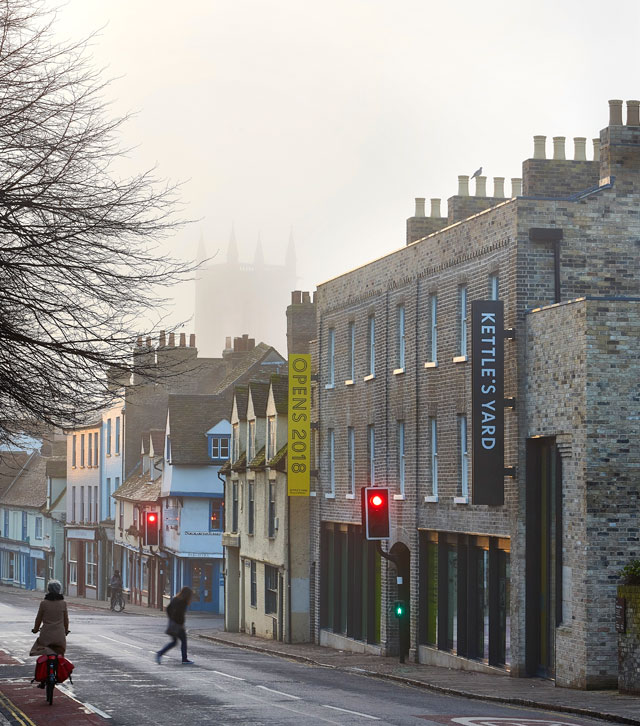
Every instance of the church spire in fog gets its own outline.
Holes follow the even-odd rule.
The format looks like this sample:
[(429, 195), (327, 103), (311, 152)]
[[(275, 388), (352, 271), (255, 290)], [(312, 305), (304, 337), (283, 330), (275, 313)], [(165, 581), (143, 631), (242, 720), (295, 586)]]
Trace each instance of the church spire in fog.
[(264, 255), (262, 247), (261, 237), (259, 232), (255, 251), (254, 260), (254, 267), (264, 267)]
[(197, 246), (196, 261), (197, 264), (201, 264), (207, 257), (206, 249), (204, 241), (203, 231), (201, 230)]
[(232, 223), (232, 226), (228, 248), (227, 255), (227, 263), (231, 265), (237, 265), (239, 260), (238, 259), (238, 251), (235, 233), (234, 225)]

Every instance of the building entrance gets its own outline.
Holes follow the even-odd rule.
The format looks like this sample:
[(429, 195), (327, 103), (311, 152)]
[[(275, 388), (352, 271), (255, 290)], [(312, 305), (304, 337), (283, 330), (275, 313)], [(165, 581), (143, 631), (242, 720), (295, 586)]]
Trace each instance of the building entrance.
[(561, 460), (554, 438), (540, 438), (527, 441), (527, 469), (526, 600), (526, 662), (528, 674), (551, 678), (555, 678), (555, 628), (562, 623), (562, 471)]

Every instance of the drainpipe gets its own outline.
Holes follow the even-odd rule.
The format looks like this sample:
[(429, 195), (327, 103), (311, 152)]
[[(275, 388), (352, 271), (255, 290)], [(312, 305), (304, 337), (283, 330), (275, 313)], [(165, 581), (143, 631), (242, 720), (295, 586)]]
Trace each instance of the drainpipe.
[[(227, 605), (227, 581), (226, 558), (226, 548), (223, 546), (223, 554), (222, 561), (224, 588), (224, 605), (225, 621), (226, 621)], [(219, 468), (216, 472), (218, 478), (221, 482), (223, 487), (223, 500), (226, 504), (226, 481), (220, 474)], [(226, 528), (226, 506), (224, 508), (225, 520), (223, 524), (223, 533)], [(225, 623), (225, 631), (226, 629), (226, 622)]]

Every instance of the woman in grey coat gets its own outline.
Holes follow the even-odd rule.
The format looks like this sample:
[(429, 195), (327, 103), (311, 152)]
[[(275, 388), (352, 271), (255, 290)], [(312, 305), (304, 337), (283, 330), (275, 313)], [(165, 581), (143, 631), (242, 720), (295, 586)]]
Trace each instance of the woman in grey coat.
[(69, 632), (69, 622), (67, 605), (62, 594), (62, 584), (56, 580), (50, 580), (48, 584), (48, 591), (45, 598), (41, 601), (32, 632), (39, 634), (30, 651), (31, 656), (47, 655), (52, 654), (64, 655), (66, 648), (66, 636)]

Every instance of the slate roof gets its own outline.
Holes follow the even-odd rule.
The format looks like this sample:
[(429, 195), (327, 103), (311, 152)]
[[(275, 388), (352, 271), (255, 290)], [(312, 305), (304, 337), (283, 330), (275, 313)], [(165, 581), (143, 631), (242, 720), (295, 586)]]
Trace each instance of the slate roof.
[(234, 393), (239, 420), (246, 420), (248, 401), (248, 385), (236, 385), (234, 389)]
[(286, 443), (269, 461), (267, 465), (271, 468), (275, 468), (282, 471), (286, 469), (287, 455), (287, 449), (288, 445)]
[(3, 451), (0, 460), (0, 501), (15, 478), (20, 472), (31, 454), (24, 451)]
[(254, 414), (258, 418), (264, 418), (266, 415), (266, 411), (268, 399), (269, 383), (265, 382), (252, 380), (249, 384), (250, 395), (253, 403)]
[(270, 379), (273, 392), (274, 403), (275, 403), (277, 413), (287, 414), (288, 408), (288, 376), (273, 374)]
[[(220, 383), (215, 393), (221, 393), (226, 391), (246, 375), (257, 376), (258, 372), (250, 370), (266, 359), (278, 357), (282, 359), (284, 364), (284, 359), (280, 355), (273, 347), (261, 342), (243, 356), (227, 375)], [(269, 373), (265, 370), (265, 377), (268, 377)]]
[(221, 420), (230, 417), (229, 404), (227, 397), (219, 395), (169, 395), (169, 413), (171, 448), (171, 464), (201, 465), (213, 463), (209, 456), (206, 432)]
[(221, 475), (225, 475), (225, 476), (230, 474), (232, 469), (231, 462), (230, 458), (220, 467), (219, 472)]
[(263, 470), (265, 467), (265, 458), (266, 449), (264, 445), (257, 453), (252, 460), (248, 464), (248, 468), (255, 470)]
[(25, 463), (22, 469), (15, 477), (0, 499), (0, 503), (7, 506), (40, 508), (46, 504), (46, 467), (47, 459), (41, 456), (39, 452), (34, 452)]
[(243, 451), (235, 462), (232, 463), (231, 469), (237, 472), (241, 472), (246, 470), (246, 459), (247, 461), (246, 451)]
[(159, 499), (161, 492), (161, 475), (152, 481), (149, 472), (141, 474), (141, 465), (139, 465), (134, 472), (113, 494), (114, 498), (140, 502), (155, 502)]

